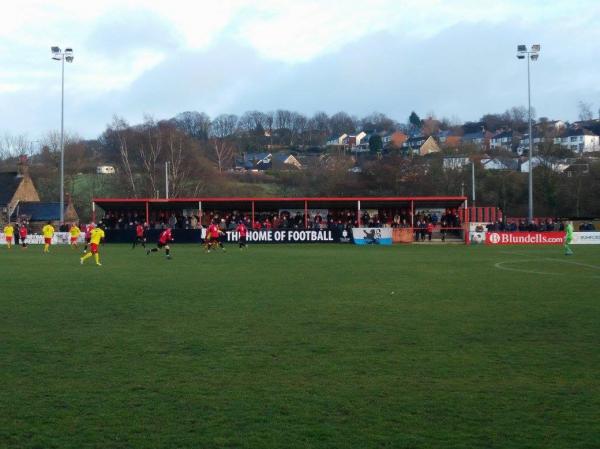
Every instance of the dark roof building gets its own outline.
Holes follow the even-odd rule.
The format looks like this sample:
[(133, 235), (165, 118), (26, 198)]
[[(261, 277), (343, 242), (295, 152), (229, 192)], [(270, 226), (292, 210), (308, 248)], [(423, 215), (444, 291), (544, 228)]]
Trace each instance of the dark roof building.
[(7, 219), (12, 213), (17, 204), (22, 201), (39, 201), (39, 196), (31, 178), (28, 172), (27, 157), (22, 157), (19, 162), (17, 172), (8, 172), (0, 173), (0, 221)]
[[(60, 220), (60, 202), (38, 202), (19, 202), (15, 207), (11, 216), (11, 221), (15, 221), (24, 218), (31, 222), (45, 222), (49, 221), (56, 222)], [(65, 222), (78, 221), (78, 217), (71, 201), (68, 201), (64, 206), (64, 212)]]

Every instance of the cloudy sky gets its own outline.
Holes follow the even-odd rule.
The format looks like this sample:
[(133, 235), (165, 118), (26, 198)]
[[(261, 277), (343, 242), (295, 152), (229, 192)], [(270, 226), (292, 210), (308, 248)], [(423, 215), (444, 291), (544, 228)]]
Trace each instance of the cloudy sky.
[(539, 116), (576, 120), (579, 100), (592, 104), (596, 115), (600, 107), (600, 0), (284, 0), (154, 1), (150, 0), (60, 1), (32, 0), (4, 3), (0, 20), (0, 135), (25, 133), (33, 139), (60, 126), (60, 63), (50, 59), (50, 45), (74, 48), (76, 61), (65, 68), (65, 129), (89, 138), (98, 136), (115, 113), (135, 124), (148, 114), (160, 120), (187, 110), (203, 111), (211, 115), (283, 108), (310, 114), (320, 110), (331, 113), (343, 110), (361, 117), (376, 110), (404, 122), (411, 111), (459, 120), (474, 120), (487, 112), (501, 112), (514, 105), (527, 104), (526, 64), (514, 58), (517, 43), (541, 43), (541, 58), (532, 66), (533, 102)]

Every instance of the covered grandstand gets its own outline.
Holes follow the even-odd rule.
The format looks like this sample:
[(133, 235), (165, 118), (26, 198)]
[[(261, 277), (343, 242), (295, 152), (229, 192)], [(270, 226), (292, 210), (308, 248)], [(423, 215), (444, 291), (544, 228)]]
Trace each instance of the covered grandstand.
[[(92, 203), (93, 221), (103, 220), (109, 229), (122, 232), (130, 229), (134, 223), (146, 223), (151, 231), (159, 230), (168, 225), (181, 231), (196, 230), (206, 226), (215, 218), (227, 221), (227, 225), (242, 218), (254, 229), (259, 229), (263, 226), (288, 229), (319, 229), (362, 227), (390, 227), (401, 228), (412, 235), (422, 227), (425, 220), (434, 222), (436, 235), (453, 236), (464, 241), (466, 225), (469, 221), (494, 221), (501, 216), (496, 208), (467, 207), (467, 196), (429, 196), (397, 197), (387, 196), (383, 197), (296, 197), (292, 198), (266, 197), (208, 197), (163, 199), (151, 198), (94, 198)], [(168, 223), (171, 218), (176, 224)]]

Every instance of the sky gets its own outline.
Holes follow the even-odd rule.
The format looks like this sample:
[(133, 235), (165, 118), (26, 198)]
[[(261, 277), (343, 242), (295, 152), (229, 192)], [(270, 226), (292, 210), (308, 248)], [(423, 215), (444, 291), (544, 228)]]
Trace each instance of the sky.
[(517, 44), (541, 44), (541, 57), (531, 65), (532, 101), (538, 116), (576, 121), (579, 101), (590, 104), (596, 116), (600, 108), (600, 1), (594, 0), (262, 0), (178, 1), (140, 0), (70, 1), (28, 0), (4, 3), (0, 23), (0, 134), (24, 134), (33, 140), (60, 127), (61, 63), (51, 59), (50, 45), (74, 48), (75, 61), (65, 66), (65, 130), (85, 138), (97, 138), (116, 114), (133, 124), (148, 116), (164, 120), (184, 111), (202, 111), (213, 117), (222, 113), (242, 114), (246, 110), (290, 109), (310, 115), (319, 110), (332, 114), (341, 110), (360, 117), (378, 111), (404, 123), (413, 109), (423, 117), (431, 114), (457, 121), (476, 120), (484, 114), (527, 104), (527, 63), (515, 57)]

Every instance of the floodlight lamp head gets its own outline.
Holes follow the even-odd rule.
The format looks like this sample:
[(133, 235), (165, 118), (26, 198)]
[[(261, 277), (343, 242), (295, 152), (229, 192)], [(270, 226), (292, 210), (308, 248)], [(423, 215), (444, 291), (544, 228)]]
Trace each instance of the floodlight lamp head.
[(58, 46), (52, 46), (51, 49), (52, 53), (55, 54), (60, 53), (61, 50), (60, 49)]
[(532, 46), (531, 51), (536, 53), (540, 52), (541, 46), (540, 44), (535, 44), (533, 45)]
[(536, 54), (531, 54), (531, 56), (530, 56), (532, 61), (536, 61), (539, 57), (539, 54), (535, 53)]
[(526, 52), (527, 50), (527, 49), (526, 45), (520, 44), (519, 46), (518, 44), (517, 51), (520, 52)]
[(67, 55), (65, 58), (66, 62), (71, 63), (73, 62), (74, 58), (72, 55)]
[(55, 60), (59, 61), (62, 60), (62, 55), (58, 54), (54, 54), (56, 55), (52, 56), (52, 59)]
[(526, 57), (522, 54), (517, 54), (517, 58), (519, 59), (523, 59)]

